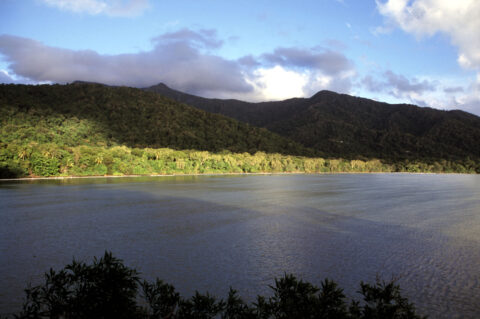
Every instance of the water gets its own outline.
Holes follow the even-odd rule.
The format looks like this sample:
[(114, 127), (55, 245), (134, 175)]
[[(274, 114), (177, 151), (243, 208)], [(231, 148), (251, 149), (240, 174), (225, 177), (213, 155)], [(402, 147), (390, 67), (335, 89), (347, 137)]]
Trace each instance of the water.
[(290, 273), (316, 284), (326, 277), (336, 280), (349, 296), (355, 297), (361, 281), (373, 282), (378, 274), (386, 279), (396, 276), (404, 294), (414, 301), (419, 311), (433, 318), (480, 318), (480, 175), (345, 174), (335, 175), (201, 176), (55, 180), (0, 182), (0, 314), (20, 310), (24, 289), (29, 282), (40, 283), (44, 272), (51, 267), (60, 269), (75, 257), (88, 262), (108, 250), (124, 261), (126, 265), (137, 268), (145, 279), (160, 278), (172, 284), (186, 297), (196, 291), (207, 291), (224, 298), (230, 285), (251, 302), (257, 294), (269, 294), (268, 285), (285, 272)]

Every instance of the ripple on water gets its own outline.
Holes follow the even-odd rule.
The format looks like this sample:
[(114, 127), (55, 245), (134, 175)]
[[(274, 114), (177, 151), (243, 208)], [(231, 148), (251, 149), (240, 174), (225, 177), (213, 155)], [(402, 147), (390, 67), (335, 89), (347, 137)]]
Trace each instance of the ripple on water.
[(405, 295), (415, 302), (419, 310), (433, 318), (480, 318), (479, 296), (480, 242), (480, 177), (464, 175), (415, 175), (369, 174), (365, 175), (314, 175), (186, 177), (99, 180), (38, 183), (0, 183), (0, 273), (6, 274), (0, 284), (0, 313), (18, 310), (24, 288), (29, 280), (37, 281), (48, 267), (59, 268), (71, 261), (72, 256), (86, 260), (102, 254), (105, 249), (111, 250), (128, 265), (138, 268), (147, 280), (158, 276), (174, 285), (185, 295), (191, 294), (196, 289), (224, 296), (231, 285), (250, 301), (258, 294), (269, 294), (267, 286), (273, 283), (273, 278), (290, 272), (317, 284), (326, 277), (336, 280), (349, 296), (355, 296), (360, 281), (373, 282), (377, 274), (386, 279), (396, 275)]

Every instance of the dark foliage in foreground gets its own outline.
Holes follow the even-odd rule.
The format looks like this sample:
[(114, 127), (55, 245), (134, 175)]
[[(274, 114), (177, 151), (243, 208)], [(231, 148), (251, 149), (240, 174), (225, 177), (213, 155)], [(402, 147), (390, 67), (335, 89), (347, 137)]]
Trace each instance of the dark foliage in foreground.
[(152, 283), (140, 280), (137, 271), (126, 266), (107, 251), (101, 259), (95, 258), (91, 265), (82, 262), (74, 261), (59, 271), (51, 270), (45, 274), (45, 284), (26, 289), (26, 299), (22, 311), (14, 318), (238, 318), (375, 318), (394, 319), (423, 318), (416, 314), (414, 305), (401, 295), (399, 286), (392, 282), (383, 282), (379, 280), (374, 284), (361, 283), (359, 292), (363, 297), (362, 301), (347, 301), (342, 289), (333, 281), (325, 279), (319, 287), (288, 274), (276, 280), (274, 285), (270, 287), (273, 293), (270, 297), (258, 296), (254, 303), (248, 304), (242, 300), (234, 289), (230, 288), (227, 299), (218, 299), (213, 296), (196, 292), (194, 296), (187, 299), (180, 296), (173, 286), (158, 279)]

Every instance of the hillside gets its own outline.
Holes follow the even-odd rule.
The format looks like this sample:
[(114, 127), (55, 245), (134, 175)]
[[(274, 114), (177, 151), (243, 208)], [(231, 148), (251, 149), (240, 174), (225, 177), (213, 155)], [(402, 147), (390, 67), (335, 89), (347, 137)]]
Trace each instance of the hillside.
[[(460, 172), (469, 173), (480, 172), (480, 161), (467, 158), (459, 160), (424, 160), (420, 159), (402, 160), (379, 160), (375, 158), (351, 158), (331, 157), (331, 149), (313, 150), (264, 128), (256, 127), (219, 114), (214, 114), (173, 100), (156, 93), (127, 87), (113, 87), (97, 84), (80, 82), (68, 85), (0, 85), (0, 178), (18, 177), (57, 176), (124, 175), (228, 173), (258, 173), (296, 172), (317, 173), (348, 172)], [(295, 117), (290, 118), (287, 114), (310, 112), (309, 99), (294, 99), (281, 102), (253, 104), (233, 100), (239, 113), (243, 105), (250, 107), (251, 113), (243, 113), (255, 119), (254, 123), (276, 130), (283, 134), (298, 137), (287, 130), (297, 131)], [(459, 113), (468, 119), (469, 114)], [(280, 112), (272, 112), (274, 106)], [(309, 128), (308, 124), (297, 128)], [(256, 112), (258, 106), (263, 112)], [(316, 143), (324, 143), (320, 138)]]
[(194, 96), (170, 89), (162, 84), (145, 89), (210, 112), (222, 114), (269, 130), (291, 139), (328, 157), (361, 158), (379, 158), (391, 161), (409, 160), (463, 160), (470, 159), (478, 161), (480, 157), (480, 117), (461, 111), (443, 111), (403, 104), (393, 105), (323, 90), (310, 98), (298, 98), (275, 102), (250, 103), (234, 100), (208, 99)]
[[(123, 87), (110, 87), (98, 84), (76, 83), (68, 85), (0, 85), (0, 177), (74, 175), (132, 174), (168, 173), (178, 170), (182, 172), (196, 172), (222, 170), (228, 171), (231, 164), (225, 164), (223, 158), (208, 161), (213, 155), (204, 151), (223, 153), (253, 154), (260, 152), (271, 154), (310, 155), (314, 152), (263, 128), (253, 127), (222, 115), (209, 113), (155, 94), (138, 89)], [(250, 164), (244, 164), (242, 159), (235, 169), (240, 172), (253, 169)], [(191, 162), (192, 167), (186, 167), (185, 160)]]
[[(291, 141), (261, 128), (253, 127), (221, 115), (209, 113), (155, 94), (128, 87), (110, 87), (98, 84), (77, 83), (68, 85), (44, 85), (36, 86), (14, 85), (0, 85), (0, 100), (2, 124), (3, 131), (12, 131), (24, 128), (25, 137), (38, 142), (54, 142), (74, 146), (82, 143), (108, 145), (120, 144), (132, 147), (168, 147), (174, 149), (191, 149), (212, 151), (251, 152), (260, 151), (301, 155), (309, 155), (310, 151)], [(85, 122), (89, 127), (77, 128), (72, 122)], [(4, 136), (2, 141), (7, 142), (18, 137), (13, 135)]]

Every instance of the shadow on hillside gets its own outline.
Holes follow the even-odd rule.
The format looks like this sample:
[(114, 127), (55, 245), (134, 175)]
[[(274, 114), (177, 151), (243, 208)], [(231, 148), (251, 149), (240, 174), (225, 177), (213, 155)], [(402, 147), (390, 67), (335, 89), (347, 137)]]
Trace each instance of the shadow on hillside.
[[(77, 83), (69, 85), (46, 85), (40, 86), (0, 85), (0, 95), (1, 115), (22, 125), (13, 125), (10, 130), (25, 129), (17, 136), (23, 136), (22, 145), (26, 138), (41, 144), (46, 142), (70, 147), (80, 145), (124, 145), (134, 148), (168, 148), (179, 150), (185, 149), (214, 152), (253, 153), (260, 151), (267, 153), (368, 160), (375, 157), (392, 162), (408, 160), (419, 160), (430, 163), (444, 159), (464, 162), (470, 159), (476, 160), (480, 154), (479, 117), (461, 112), (448, 112), (416, 107), (412, 105), (392, 105), (326, 92), (320, 93), (309, 99), (292, 99), (284, 101), (263, 103), (248, 103), (232, 100), (212, 100), (200, 98), (198, 108), (180, 103), (156, 93), (128, 87), (111, 87), (98, 84)], [(234, 117), (242, 121), (218, 114), (208, 113), (200, 108)]]
[[(73, 84), (71, 85), (25, 86), (0, 86), (0, 95), (2, 102), (13, 110), (5, 116), (15, 117), (26, 127), (33, 128), (38, 140), (48, 140), (52, 143), (72, 146), (85, 144), (96, 145), (111, 145), (120, 144), (135, 148), (170, 148), (178, 150), (187, 149), (216, 152), (227, 151), (238, 153), (262, 151), (268, 153), (279, 153), (287, 155), (298, 155), (313, 156), (317, 153), (288, 138), (282, 137), (263, 128), (252, 126), (222, 115), (210, 113), (172, 100), (155, 93), (127, 87), (110, 87), (97, 84)], [(27, 136), (33, 140), (31, 131)]]

